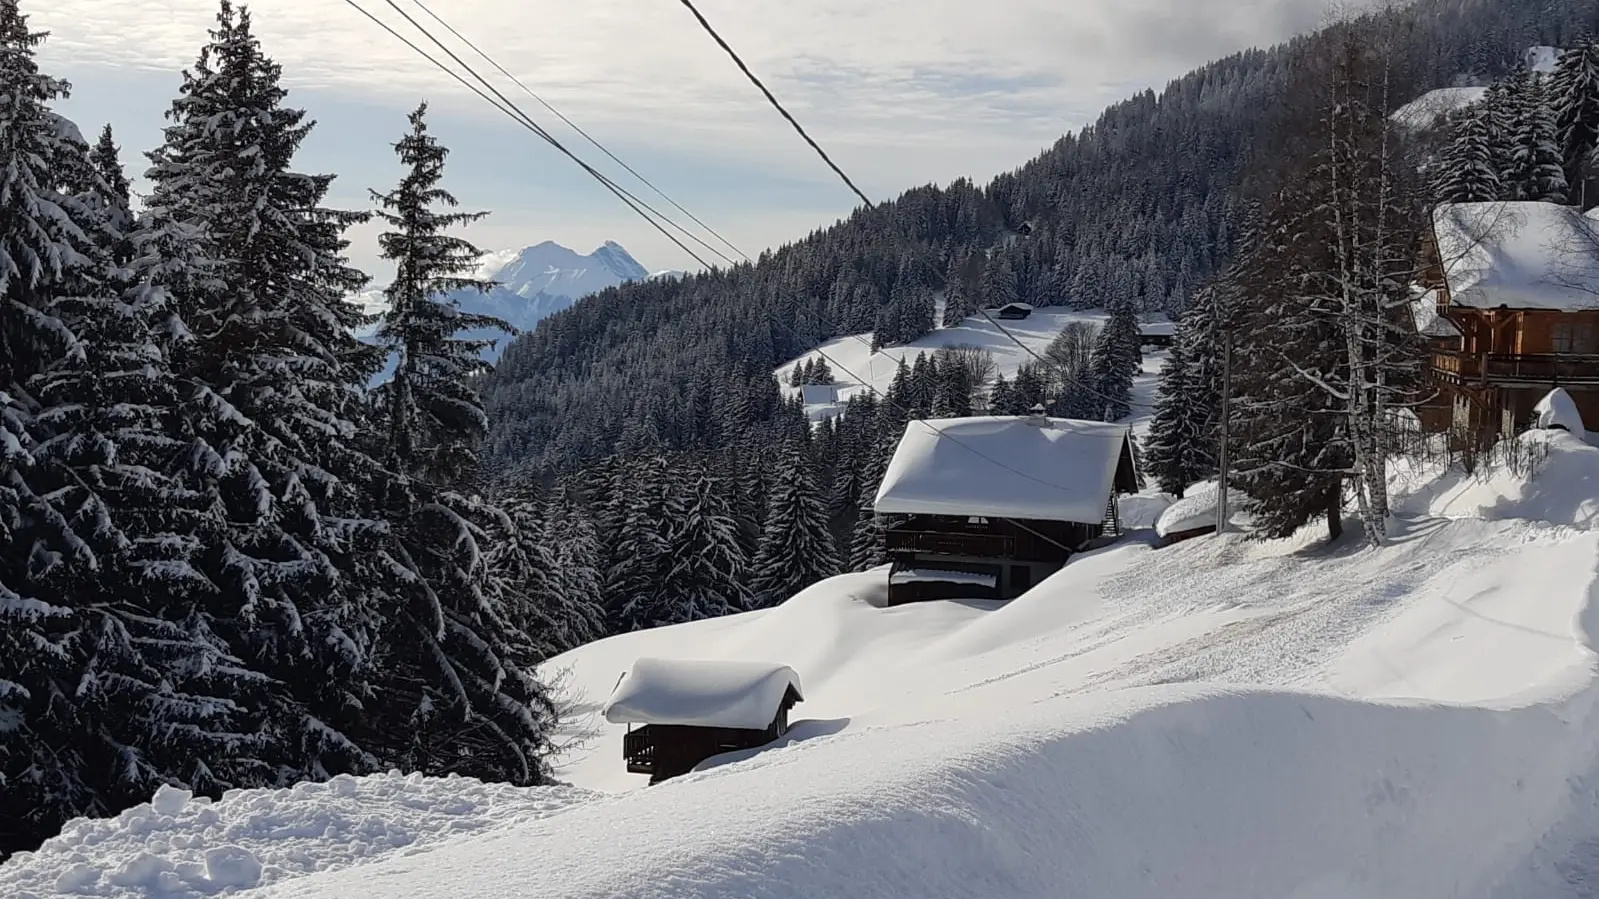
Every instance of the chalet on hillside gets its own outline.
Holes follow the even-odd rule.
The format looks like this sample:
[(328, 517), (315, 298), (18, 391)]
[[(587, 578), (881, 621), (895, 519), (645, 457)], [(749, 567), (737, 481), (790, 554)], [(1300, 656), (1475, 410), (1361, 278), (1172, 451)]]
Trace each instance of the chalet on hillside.
[(769, 663), (641, 658), (622, 677), (601, 713), (607, 722), (630, 725), (622, 746), (628, 773), (650, 774), (652, 784), (686, 773), (705, 760), (722, 753), (760, 747), (788, 733), (790, 708), (803, 700), (799, 678), (793, 668)]
[(800, 387), (803, 402), (806, 406), (832, 404), (839, 402), (839, 386), (835, 384), (805, 384)]
[(1158, 320), (1144, 321), (1140, 323), (1140, 342), (1142, 346), (1163, 348), (1174, 345), (1176, 337), (1176, 323), (1162, 317)]
[(1535, 403), (1556, 386), (1569, 392), (1589, 429), (1599, 425), (1599, 227), (1574, 207), (1535, 202), (1444, 203), (1434, 210), (1425, 259), (1416, 323), (1431, 355), (1430, 376), (1441, 400), (1418, 413), (1424, 427), (1437, 432), (1452, 427), (1482, 444), (1531, 425)]
[(1040, 412), (1026, 417), (981, 417), (910, 422), (887, 470), (875, 499), (875, 512), (890, 517), (885, 543), (891, 558), (888, 600), (889, 605), (936, 599), (1009, 599), (1020, 595), (1061, 567), (1071, 555), (1107, 535), (1120, 534), (1117, 494), (1137, 492), (1138, 479), (1126, 426), (1046, 417)]
[(1035, 308), (1030, 304), (1022, 302), (1013, 302), (998, 308), (995, 312), (995, 317), (1001, 320), (1024, 320), (1030, 317)]

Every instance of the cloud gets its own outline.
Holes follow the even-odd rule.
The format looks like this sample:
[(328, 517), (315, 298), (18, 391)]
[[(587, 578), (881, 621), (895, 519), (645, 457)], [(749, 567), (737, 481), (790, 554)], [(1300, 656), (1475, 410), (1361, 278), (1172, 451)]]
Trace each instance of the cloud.
[[(870, 196), (887, 198), (913, 185), (967, 175), (979, 180), (1021, 164), (1068, 130), (1088, 124), (1105, 105), (1220, 55), (1278, 41), (1319, 22), (1326, 0), (820, 0), (697, 0), (707, 17)], [(749, 220), (748, 250), (793, 237), (848, 211), (853, 200), (679, 4), (671, 0), (528, 3), (524, 0), (424, 0), (519, 78), (643, 171), (696, 160), (695, 190), (714, 194), (718, 172), (730, 172), (727, 190), (745, 193), (776, 183), (769, 200), (791, 206), (757, 212), (750, 197), (713, 205), (717, 212)], [(506, 164), (508, 182), (529, 158), (575, 182), (583, 177), (479, 100), (340, 0), (257, 0), (252, 6), (257, 33), (301, 102), (328, 128), (355, 107), (380, 112), (380, 122), (427, 96), (436, 114), (476, 120), (493, 132), (499, 155), (480, 164)], [(192, 63), (215, 17), (216, 0), (162, 0), (160, 4), (77, 0), (22, 0), (34, 26), (53, 32), (42, 54), (49, 71), (85, 83), (115, 66), (132, 82), (166, 84), (155, 103), (169, 101), (176, 71)], [(341, 172), (388, 155), (388, 132), (337, 158)], [(553, 116), (496, 75), (494, 81), (554, 131)], [(414, 33), (384, 0), (356, 1), (403, 32)], [(605, 225), (585, 220), (576, 241), (597, 242)], [(394, 1), (421, 21), (428, 21), (413, 0)], [(452, 42), (486, 76), (492, 70)], [(568, 131), (574, 149), (598, 156)], [(815, 197), (799, 202), (800, 187)]]

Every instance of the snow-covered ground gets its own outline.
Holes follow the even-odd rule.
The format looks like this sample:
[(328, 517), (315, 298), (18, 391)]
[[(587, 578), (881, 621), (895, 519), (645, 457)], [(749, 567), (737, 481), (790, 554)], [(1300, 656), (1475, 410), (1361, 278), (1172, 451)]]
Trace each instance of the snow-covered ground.
[[(799, 392), (787, 386), (794, 367), (818, 360), (827, 361), (839, 386), (837, 403), (807, 406), (807, 413), (814, 422), (842, 414), (849, 399), (856, 394), (874, 390), (881, 394), (889, 389), (901, 359), (912, 364), (919, 353), (930, 354), (943, 347), (976, 347), (992, 354), (995, 364), (995, 375), (1011, 380), (1024, 364), (1036, 361), (1070, 322), (1080, 321), (1102, 326), (1109, 316), (1100, 310), (1078, 311), (1055, 307), (1041, 307), (1025, 320), (1000, 322), (1016, 340), (1010, 338), (982, 316), (967, 318), (959, 326), (935, 329), (911, 344), (872, 351), (870, 333), (837, 338), (777, 368), (775, 372), (787, 395)], [(1136, 435), (1143, 436), (1152, 413), (1160, 367), (1167, 355), (1164, 351), (1145, 348), (1143, 373), (1134, 380), (1131, 415), (1126, 423), (1132, 425)]]
[[(581, 790), (557, 808), (558, 791), (534, 791), (526, 813), (428, 812), (427, 843), (390, 856), (349, 849), (352, 827), (317, 840), (315, 826), (287, 830), (303, 860), (268, 842), (239, 843), (271, 827), (151, 826), (151, 813), (75, 828), (42, 852), (0, 868), (0, 896), (167, 896), (112, 887), (76, 864), (121, 869), (134, 850), (204, 862), (206, 850), (238, 843), (277, 875), (249, 899), (499, 899), (503, 897), (1055, 897), (1471, 897), (1497, 899), (1594, 895), (1599, 882), (1599, 696), (1592, 645), (1599, 632), (1599, 450), (1561, 433), (1530, 441), (1548, 452), (1535, 477), (1470, 477), (1420, 465), (1395, 472), (1397, 514), (1391, 544), (1377, 552), (1305, 538), (1265, 544), (1212, 536), (1157, 550), (1148, 531), (1083, 557), (1014, 602), (941, 602), (882, 609), (886, 572), (849, 575), (816, 585), (777, 609), (602, 640), (551, 662), (575, 692), (574, 732), (588, 735), (559, 771)], [(640, 657), (766, 662), (794, 667), (805, 686), (792, 731), (777, 746), (715, 758), (695, 773), (649, 788), (623, 768), (620, 727), (597, 714), (622, 674)], [(452, 782), (415, 780), (414, 808), (434, 808)], [(338, 869), (296, 878), (325, 857)], [(395, 800), (375, 801), (373, 816), (391, 815)], [(221, 855), (224, 883), (238, 867)]]

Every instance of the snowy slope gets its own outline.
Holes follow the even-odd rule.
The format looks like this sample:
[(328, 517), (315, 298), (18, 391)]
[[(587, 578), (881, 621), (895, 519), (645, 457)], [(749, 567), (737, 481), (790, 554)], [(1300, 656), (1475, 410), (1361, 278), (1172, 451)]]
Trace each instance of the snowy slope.
[[(901, 359), (912, 364), (919, 353), (930, 354), (941, 347), (977, 347), (993, 354), (996, 375), (1011, 380), (1022, 365), (1037, 361), (1032, 354), (1043, 355), (1051, 343), (1071, 321), (1084, 321), (1101, 327), (1109, 316), (1099, 310), (1081, 311), (1047, 307), (1039, 308), (1026, 320), (1001, 322), (1016, 342), (980, 315), (966, 319), (957, 327), (935, 329), (910, 344), (871, 352), (871, 333), (837, 338), (777, 368), (775, 373), (787, 396), (799, 391), (788, 386), (793, 368), (826, 356), (839, 387), (837, 403), (806, 407), (813, 422), (840, 415), (851, 396), (868, 391), (887, 392)], [(1145, 349), (1143, 374), (1134, 380), (1131, 417), (1127, 421), (1141, 437), (1147, 427), (1156, 394), (1157, 376), (1166, 355), (1164, 351)]]
[(1481, 100), (1487, 89), (1482, 86), (1467, 86), (1442, 88), (1429, 91), (1401, 107), (1390, 116), (1392, 120), (1407, 127), (1420, 129), (1432, 127), (1446, 116)]
[[(1566, 434), (1527, 440), (1544, 459), (1533, 480), (1403, 467), (1395, 475), (1397, 519), (1391, 544), (1378, 552), (1306, 539), (1269, 543), (1210, 537), (1156, 550), (1147, 531), (1083, 557), (1013, 603), (939, 602), (885, 609), (883, 570), (828, 580), (772, 610), (612, 638), (555, 659), (546, 674), (565, 678), (579, 712), (570, 725), (586, 738), (559, 770), (576, 786), (615, 795), (578, 794), (553, 817), (532, 815), (369, 864), (297, 878), (286, 874), (250, 899), (499, 899), (503, 897), (1026, 897), (1083, 896), (1296, 899), (1371, 897), (1510, 899), (1589, 895), (1599, 873), (1592, 840), (1599, 834), (1599, 685), (1594, 676), (1599, 550), (1599, 452)], [(621, 733), (597, 714), (622, 673), (640, 656), (755, 661), (793, 666), (806, 686), (793, 731), (779, 746), (713, 759), (698, 772), (651, 788), (622, 768)], [(56, 878), (99, 850), (89, 842), (53, 846), (1, 869), (0, 895), (64, 896)], [(153, 857), (225, 846), (230, 834), (208, 831), (184, 847), (170, 834), (151, 843)]]

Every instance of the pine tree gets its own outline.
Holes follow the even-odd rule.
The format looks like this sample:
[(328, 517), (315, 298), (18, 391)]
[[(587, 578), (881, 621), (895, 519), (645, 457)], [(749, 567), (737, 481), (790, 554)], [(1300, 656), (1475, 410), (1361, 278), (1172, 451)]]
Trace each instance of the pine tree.
[(590, 511), (577, 503), (565, 485), (559, 485), (546, 508), (545, 519), (546, 535), (555, 542), (555, 570), (565, 607), (560, 623), (574, 646), (583, 645), (607, 636), (600, 570), (600, 543)]
[(1214, 470), (1204, 462), (1205, 422), (1191, 414), (1196, 411), (1203, 415), (1205, 409), (1193, 410), (1190, 405), (1193, 392), (1192, 373), (1181, 343), (1173, 347), (1161, 373), (1157, 402), (1148, 433), (1145, 462), (1163, 492), (1181, 497), (1189, 485), (1210, 476)]
[(865, 571), (888, 562), (886, 547), (886, 519), (875, 512), (875, 500), (886, 468), (899, 438), (883, 440), (885, 446), (872, 453), (868, 465), (862, 473), (863, 488), (860, 496), (859, 513), (851, 533), (848, 557), (848, 568), (852, 571)]
[(1089, 367), (1090, 387), (1103, 410), (1102, 417), (1104, 421), (1117, 421), (1130, 414), (1131, 390), (1135, 374), (1140, 370), (1139, 327), (1136, 315), (1128, 303), (1119, 303), (1112, 308), (1110, 318), (1097, 336)]
[(1553, 109), (1557, 137), (1568, 184), (1575, 195), (1583, 197), (1582, 187), (1586, 184), (1590, 170), (1590, 158), (1599, 144), (1599, 41), (1589, 38), (1561, 52), (1549, 84), (1549, 98)]
[(745, 610), (749, 604), (749, 596), (744, 584), (747, 564), (728, 505), (717, 482), (702, 474), (689, 490), (683, 511), (667, 538), (670, 566), (659, 588), (661, 593), (670, 598), (678, 621), (700, 620)]
[(606, 574), (604, 592), (606, 605), (612, 616), (612, 628), (620, 633), (672, 624), (685, 619), (674, 598), (664, 595), (659, 588), (673, 562), (668, 537), (684, 512), (681, 505), (670, 493), (671, 476), (662, 457), (652, 457), (633, 466), (629, 481), (620, 491), (623, 512), (616, 530), (616, 541), (611, 557), (613, 561)]
[(752, 588), (755, 608), (776, 606), (810, 585), (836, 573), (838, 556), (827, 522), (826, 508), (818, 491), (811, 469), (811, 463), (801, 443), (791, 440), (786, 443), (774, 476), (769, 512), (754, 565)]
[(937, 383), (931, 408), (932, 418), (955, 418), (968, 417), (973, 415), (971, 397), (973, 386), (970, 382), (969, 369), (954, 359), (936, 368)]
[(1543, 82), (1528, 77), (1524, 85), (1525, 96), (1519, 107), (1519, 116), (1515, 124), (1515, 141), (1511, 156), (1511, 167), (1506, 182), (1514, 199), (1559, 203), (1565, 203), (1569, 194), (1566, 173), (1560, 149), (1553, 110), (1547, 101)]
[(59, 190), (58, 173), (75, 149), (70, 128), (48, 105), (66, 96), (66, 85), (39, 72), (34, 54), (44, 35), (30, 31), (14, 0), (0, 0), (0, 159), (0, 792), (6, 796), (6, 825), (0, 825), (0, 856), (32, 845), (75, 815), (94, 812), (101, 800), (88, 763), (79, 748), (83, 710), (73, 688), (82, 660), (78, 589), (93, 576), (99, 562), (83, 536), (51, 506), (46, 476), (38, 470), (35, 454), (50, 432), (36, 418), (41, 410), (32, 386), (50, 360), (68, 352), (81, 352), (79, 342), (53, 303), (93, 251), (83, 224), (67, 214), (77, 206)]
[(486, 342), (457, 336), (462, 329), (510, 327), (490, 317), (463, 314), (449, 293), (488, 286), (466, 276), (482, 253), (446, 231), (481, 218), (481, 213), (438, 212), (455, 207), (455, 199), (440, 186), (447, 151), (426, 131), (425, 104), (410, 116), (411, 131), (394, 146), (408, 173), (394, 192), (373, 195), (390, 230), (380, 235), (380, 245), (397, 270), (379, 336), (400, 358), (394, 376), (380, 398), (387, 417), (389, 482), (384, 501), (409, 580), (406, 601), (383, 637), (393, 658), (405, 660), (386, 675), (394, 732), (407, 738), (401, 754), (412, 767), (431, 773), (454, 772), (530, 785), (544, 780), (555, 706), (533, 673), (544, 647), (532, 631), (540, 604), (559, 609), (549, 557), (542, 552), (535, 558), (497, 555), (496, 549), (516, 539), (516, 523), (501, 509), (476, 497), (480, 476), (477, 452), (489, 425), (472, 380), (488, 368), (478, 353)]
[(1502, 192), (1501, 172), (1488, 113), (1479, 105), (1467, 111), (1453, 140), (1444, 152), (1440, 167), (1440, 179), (1435, 189), (1440, 201), (1455, 203), (1498, 201)]

